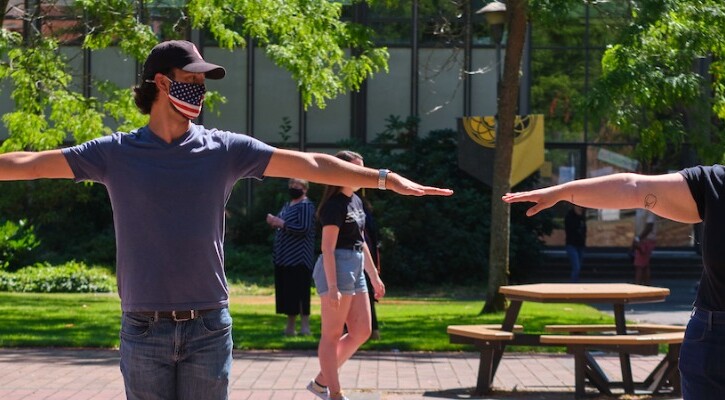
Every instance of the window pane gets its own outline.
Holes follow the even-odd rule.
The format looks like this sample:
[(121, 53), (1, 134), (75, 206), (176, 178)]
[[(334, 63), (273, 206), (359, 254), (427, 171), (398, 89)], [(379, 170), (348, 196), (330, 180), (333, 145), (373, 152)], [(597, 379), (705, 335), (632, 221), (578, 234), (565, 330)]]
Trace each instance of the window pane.
[[(581, 160), (583, 153), (583, 147), (575, 147), (573, 148), (547, 148), (545, 151), (545, 162), (540, 171), (540, 183), (543, 188), (581, 178), (585, 172), (581, 170)], [(564, 217), (570, 206), (567, 202), (560, 202), (551, 209), (554, 219), (554, 223), (557, 228), (553, 230), (552, 234), (543, 238), (546, 244), (550, 246), (563, 246), (565, 237), (563, 228), (564, 224)]]
[(462, 46), (464, 41), (464, 21), (463, 17), (464, 9), (464, 5), (462, 1), (449, 1), (430, 0), (419, 2), (419, 11), (418, 28), (419, 38), (421, 46), (435, 47)]
[(403, 0), (392, 5), (381, 4), (382, 2), (373, 2), (370, 6), (368, 13), (368, 24), (376, 34), (376, 43), (380, 45), (410, 45), (412, 32), (411, 7), (411, 0)]
[(580, 142), (584, 140), (584, 124), (585, 116), (583, 111), (576, 108), (576, 104), (583, 98), (584, 94), (586, 65), (585, 58), (586, 54), (582, 51), (569, 49), (555, 50), (546, 50), (540, 49), (533, 52), (532, 57), (532, 76), (531, 101), (532, 113), (545, 114), (545, 137), (547, 142)]
[(460, 77), (460, 67), (462, 63), (462, 52), (452, 49), (425, 49), (420, 51), (419, 90), (420, 90), (419, 109), (421, 125), (427, 128), (420, 134), (426, 134), (431, 130), (451, 128), (451, 122), (464, 114), (462, 109), (463, 103), (462, 96), (463, 92), (462, 81)]
[(376, 135), (385, 131), (388, 119), (391, 115), (399, 117), (404, 120), (410, 115), (411, 104), (410, 103), (411, 81), (410, 62), (412, 54), (410, 48), (400, 49), (389, 49), (390, 54), (389, 73), (378, 73), (368, 80), (367, 113), (368, 140), (374, 139)]

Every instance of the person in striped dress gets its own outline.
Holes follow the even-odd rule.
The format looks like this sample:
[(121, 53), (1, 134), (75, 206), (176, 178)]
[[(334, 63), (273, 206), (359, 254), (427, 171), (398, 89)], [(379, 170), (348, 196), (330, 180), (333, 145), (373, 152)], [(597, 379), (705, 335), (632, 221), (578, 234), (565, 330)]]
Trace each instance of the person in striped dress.
[(315, 222), (315, 205), (307, 197), (308, 181), (293, 178), (288, 181), (288, 190), (290, 201), (285, 203), (277, 215), (268, 214), (266, 220), (269, 225), (275, 229), (275, 233), (273, 249), (273, 260), (275, 272), (275, 290), (276, 314), (287, 314), (287, 323), (284, 332), (285, 336), (295, 336), (296, 319), (300, 314), (300, 334), (306, 336), (311, 334), (309, 324), (311, 275), (314, 262)]

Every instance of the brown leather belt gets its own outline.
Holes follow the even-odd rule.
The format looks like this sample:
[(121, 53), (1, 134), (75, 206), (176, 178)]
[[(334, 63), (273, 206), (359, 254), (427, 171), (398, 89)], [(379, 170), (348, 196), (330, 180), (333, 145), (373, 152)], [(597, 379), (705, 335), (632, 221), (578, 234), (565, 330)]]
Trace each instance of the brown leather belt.
[(137, 313), (145, 316), (152, 317), (156, 320), (161, 319), (171, 319), (177, 322), (181, 322), (195, 319), (212, 310), (183, 310), (179, 311), (168, 311), (146, 312), (137, 312)]

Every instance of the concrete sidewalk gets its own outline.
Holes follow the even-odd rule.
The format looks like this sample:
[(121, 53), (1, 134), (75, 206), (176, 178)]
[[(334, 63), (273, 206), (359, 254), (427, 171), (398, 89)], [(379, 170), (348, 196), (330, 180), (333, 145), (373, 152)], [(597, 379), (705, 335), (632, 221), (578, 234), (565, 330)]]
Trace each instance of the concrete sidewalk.
[[(478, 353), (443, 353), (359, 352), (341, 370), (341, 380), (350, 400), (482, 399), (511, 399), (534, 400), (574, 399), (574, 362), (572, 356), (563, 354), (517, 353), (505, 353), (495, 380), (496, 392), (483, 398), (470, 395), (477, 378)], [(114, 350), (80, 349), (0, 349), (0, 400), (96, 400), (125, 399), (119, 365), (119, 354)], [(231, 380), (231, 400), (316, 400), (304, 387), (318, 370), (316, 354), (310, 351), (251, 351), (247, 352), (235, 352)], [(659, 361), (662, 356), (632, 356), (632, 364), (635, 380), (642, 381)], [(617, 356), (602, 355), (598, 359), (607, 375), (614, 380), (620, 380), (619, 363)], [(674, 399), (670, 396), (657, 396), (658, 399)], [(631, 399), (650, 397), (627, 397)]]

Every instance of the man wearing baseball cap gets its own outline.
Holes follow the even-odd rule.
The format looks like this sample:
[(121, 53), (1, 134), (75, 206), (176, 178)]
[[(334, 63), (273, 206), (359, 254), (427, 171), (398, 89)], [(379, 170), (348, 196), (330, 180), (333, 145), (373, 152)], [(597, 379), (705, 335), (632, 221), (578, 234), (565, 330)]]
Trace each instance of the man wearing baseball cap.
[(98, 182), (106, 187), (112, 204), (117, 247), (117, 281), (122, 310), (121, 339), (121, 368), (128, 399), (177, 399), (181, 400), (226, 399), (232, 358), (231, 319), (228, 308), (228, 289), (223, 267), (224, 209), (235, 183), (243, 178), (292, 177), (330, 185), (387, 189), (406, 195), (451, 195), (452, 191), (418, 184), (390, 171), (360, 167), (325, 154), (300, 152), (275, 148), (246, 135), (206, 128), (191, 122), (201, 111), (205, 92), (204, 79), (221, 79), (226, 75), (223, 67), (206, 62), (193, 44), (187, 41), (167, 41), (155, 46), (145, 62), (140, 85), (134, 88), (134, 100), (141, 112), (150, 115), (149, 124), (129, 133), (119, 132), (64, 149), (36, 152), (17, 152), (0, 155), (0, 181), (51, 178)]

